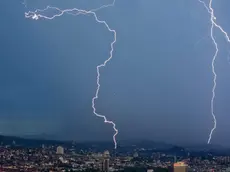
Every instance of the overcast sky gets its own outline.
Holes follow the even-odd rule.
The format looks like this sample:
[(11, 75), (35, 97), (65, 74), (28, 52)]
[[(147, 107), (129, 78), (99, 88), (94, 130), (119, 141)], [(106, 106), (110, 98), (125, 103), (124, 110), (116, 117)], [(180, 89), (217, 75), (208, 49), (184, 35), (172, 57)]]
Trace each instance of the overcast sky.
[[(211, 61), (215, 50), (210, 38), (210, 17), (203, 5), (195, 0), (131, 0), (117, 0), (116, 5), (98, 12), (99, 18), (107, 21), (111, 28), (117, 30), (117, 41), (115, 45), (114, 57), (101, 72), (101, 89), (96, 106), (98, 112), (115, 121), (119, 130), (118, 140), (129, 139), (148, 139), (164, 141), (171, 143), (206, 143), (210, 131), (213, 126), (213, 121), (210, 110), (210, 102), (213, 76), (211, 70)], [(96, 89), (96, 66), (108, 58), (110, 47), (113, 36), (103, 25), (96, 23), (93, 17), (81, 15), (76, 17), (67, 15), (50, 20), (33, 20), (24, 18), (24, 12), (38, 8), (44, 8), (48, 5), (56, 6), (62, 8), (80, 8), (89, 9), (97, 7), (104, 3), (110, 3), (105, 0), (87, 0), (54, 1), (27, 0), (27, 9), (18, 1), (1, 0), (0, 5), (0, 84), (0, 132), (7, 134), (20, 135), (32, 133), (44, 133), (57, 135), (60, 139), (89, 140), (112, 140), (113, 131), (111, 125), (105, 125), (102, 119), (95, 117), (92, 112), (91, 101)], [(230, 82), (230, 62), (228, 58), (230, 50), (223, 35), (216, 29), (215, 34), (220, 50), (216, 61), (217, 83), (215, 105), (215, 112), (217, 120), (217, 128), (213, 135), (212, 143), (228, 145), (230, 141), (229, 137), (230, 131), (229, 123), (230, 119), (230, 98), (229, 94)], [(218, 23), (222, 25), (224, 29), (230, 33), (229, 16), (230, 1), (223, 0), (213, 3)]]

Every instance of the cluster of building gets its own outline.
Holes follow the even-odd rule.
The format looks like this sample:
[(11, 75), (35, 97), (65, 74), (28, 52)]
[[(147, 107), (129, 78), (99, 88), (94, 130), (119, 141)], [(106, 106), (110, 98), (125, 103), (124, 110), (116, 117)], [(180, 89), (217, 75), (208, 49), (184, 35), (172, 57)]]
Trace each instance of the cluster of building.
[(153, 153), (150, 155), (145, 155), (140, 152), (136, 152), (136, 150), (132, 153), (122, 152), (110, 155), (109, 151), (105, 151), (102, 153), (93, 151), (85, 150), (77, 151), (73, 148), (64, 148), (61, 146), (51, 146), (47, 147), (43, 146), (39, 148), (30, 148), (8, 147), (0, 147), (0, 171), (15, 172), (24, 171), (29, 171), (33, 172), (40, 171), (66, 171), (70, 170), (74, 171), (95, 170), (107, 172), (111, 171), (124, 171), (128, 168), (141, 168), (148, 172), (155, 172), (157, 167), (158, 168), (164, 169), (170, 172), (187, 172), (191, 171), (204, 172), (209, 172), (216, 171), (214, 172), (230, 171), (230, 157), (226, 157), (218, 156), (220, 157), (210, 156), (208, 158), (198, 157), (178, 157), (180, 161), (177, 163), (177, 157), (158, 152)]
[(74, 148), (70, 149), (65, 148), (61, 146), (53, 146), (45, 147), (44, 144), (41, 148), (37, 148), (7, 147), (9, 146), (4, 147), (0, 147), (0, 172), (6, 171), (7, 172), (16, 172), (23, 171), (27, 172), (46, 171), (83, 171), (89, 169), (97, 169), (101, 171), (106, 171), (106, 172), (110, 170), (110, 155), (108, 150), (103, 153), (99, 153), (87, 152), (82, 150), (77, 152)]

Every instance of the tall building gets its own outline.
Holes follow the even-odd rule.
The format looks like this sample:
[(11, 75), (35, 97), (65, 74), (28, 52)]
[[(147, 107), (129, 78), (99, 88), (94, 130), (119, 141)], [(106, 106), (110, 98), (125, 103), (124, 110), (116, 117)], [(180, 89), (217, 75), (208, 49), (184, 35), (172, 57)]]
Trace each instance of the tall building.
[(109, 151), (105, 151), (103, 155), (103, 159), (102, 170), (104, 172), (109, 172), (109, 160), (110, 156)]
[(174, 156), (174, 163), (178, 162), (177, 161), (177, 156)]
[(64, 148), (60, 146), (58, 146), (57, 149), (56, 153), (59, 154), (64, 154)]
[(176, 162), (178, 163), (174, 163), (173, 168), (173, 172), (188, 172), (188, 165), (183, 162)]

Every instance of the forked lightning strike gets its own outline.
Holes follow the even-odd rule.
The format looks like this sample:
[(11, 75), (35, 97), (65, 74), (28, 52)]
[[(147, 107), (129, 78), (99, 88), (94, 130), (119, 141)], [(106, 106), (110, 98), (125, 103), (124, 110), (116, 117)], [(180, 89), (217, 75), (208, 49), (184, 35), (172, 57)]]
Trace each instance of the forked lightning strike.
[(212, 8), (212, 4), (213, 0), (209, 0), (209, 5), (205, 5), (207, 4), (203, 1), (201, 0), (197, 0), (201, 3), (202, 3), (210, 15), (211, 26), (210, 31), (211, 29), (211, 33), (210, 35), (212, 40), (215, 47), (215, 53), (212, 60), (212, 72), (214, 77), (213, 80), (212, 96), (211, 101), (211, 113), (214, 121), (214, 125), (210, 132), (208, 140), (207, 144), (208, 143), (209, 145), (212, 138), (212, 135), (214, 131), (216, 128), (216, 122), (217, 124), (216, 117), (214, 111), (214, 103), (215, 95), (216, 83), (217, 75), (215, 69), (215, 62), (219, 49), (218, 50), (218, 45), (214, 37), (213, 32), (213, 28), (215, 27), (217, 28), (224, 34), (227, 41), (228, 42), (230, 43), (230, 41), (229, 37), (227, 33), (221, 26), (216, 23), (216, 18), (214, 14), (214, 9)]
[[(110, 28), (106, 21), (100, 20), (98, 18), (95, 12), (103, 8), (106, 8), (110, 6), (113, 6), (115, 2), (115, 0), (113, 2), (113, 3), (106, 5), (104, 5), (100, 7), (89, 11), (75, 8), (62, 10), (56, 7), (47, 6), (46, 8), (42, 10), (38, 9), (34, 11), (30, 11), (24, 14), (26, 18), (31, 18), (35, 20), (37, 20), (40, 18), (42, 18), (50, 20), (54, 19), (55, 17), (59, 17), (66, 13), (66, 14), (77, 15), (83, 14), (84, 15), (88, 14), (93, 15), (95, 19), (98, 23), (103, 24), (105, 25), (109, 32), (112, 32), (114, 36), (114, 40), (112, 41), (110, 45), (111, 45), (110, 55), (108, 59), (106, 60), (101, 64), (96, 67), (97, 69), (97, 86), (95, 95), (92, 99), (92, 103), (93, 113), (98, 117), (103, 118), (105, 123), (113, 124), (112, 125), (115, 132), (113, 136), (114, 146), (115, 150), (117, 147), (116, 135), (118, 134), (118, 130), (116, 128), (116, 124), (112, 121), (107, 120), (106, 116), (99, 114), (96, 112), (95, 103), (96, 99), (98, 99), (98, 96), (100, 88), (100, 68), (105, 67), (108, 62), (112, 59), (113, 55), (114, 45), (116, 41), (116, 31)], [(46, 16), (40, 13), (50, 9), (56, 10), (60, 13), (54, 15), (50, 17)]]
[(21, 3), (26, 7), (24, 8), (27, 8), (27, 4), (26, 0), (25, 0)]

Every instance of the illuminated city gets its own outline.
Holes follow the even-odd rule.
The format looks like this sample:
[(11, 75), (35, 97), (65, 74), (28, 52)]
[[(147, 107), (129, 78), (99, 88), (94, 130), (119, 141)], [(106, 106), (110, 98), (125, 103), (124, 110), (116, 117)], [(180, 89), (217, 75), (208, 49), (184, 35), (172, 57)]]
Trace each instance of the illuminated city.
[(3, 0), (0, 7), (2, 24), (0, 28), (1, 41), (0, 90), (0, 172), (157, 172), (230, 172), (230, 131), (229, 127), (230, 113), (230, 98), (228, 94), (230, 86), (230, 52), (229, 48), (230, 38), (229, 14), (230, 0), (224, 0), (175, 0), (171, 1), (153, 0), (134, 0), (130, 1), (112, 0), (98, 0), (94, 1), (80, 0), (24, 0), (20, 2)]

